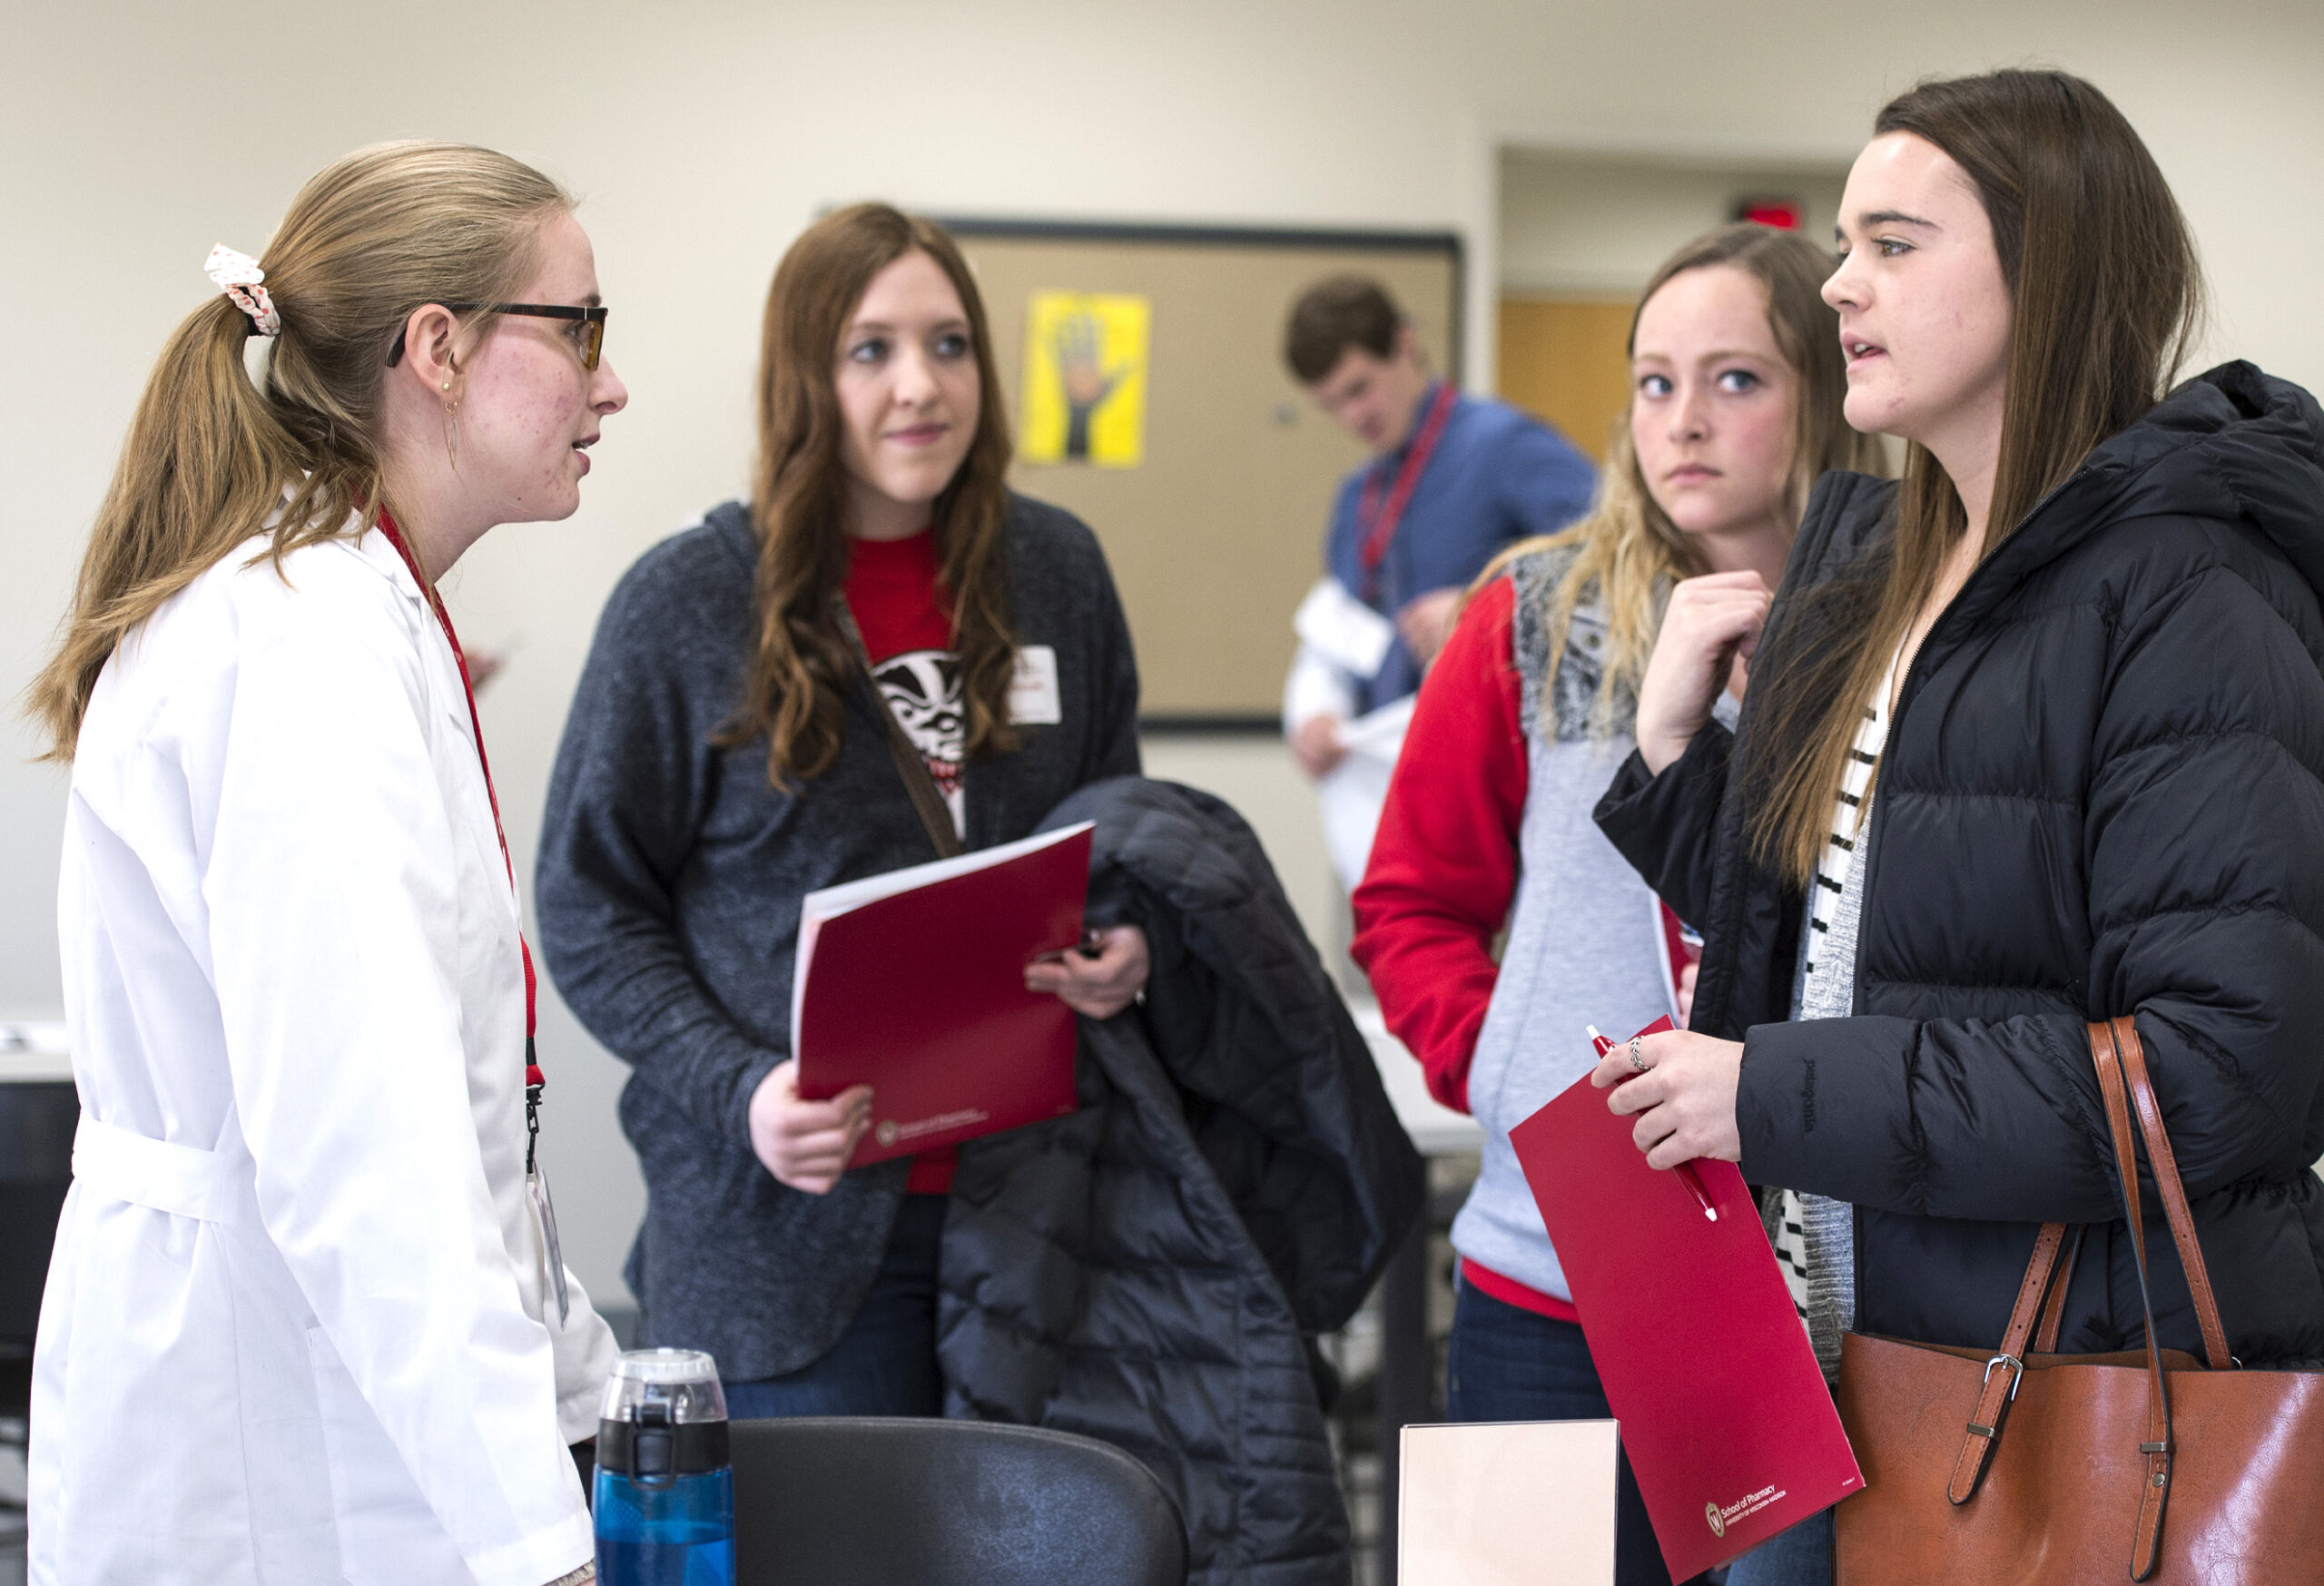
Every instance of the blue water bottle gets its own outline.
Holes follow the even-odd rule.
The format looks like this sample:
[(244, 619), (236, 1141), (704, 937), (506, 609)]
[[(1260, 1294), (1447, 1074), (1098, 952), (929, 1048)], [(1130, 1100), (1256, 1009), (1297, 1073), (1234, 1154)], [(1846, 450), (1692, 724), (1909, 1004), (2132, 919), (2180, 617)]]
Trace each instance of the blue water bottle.
[(713, 1357), (696, 1351), (659, 1349), (622, 1354), (615, 1364), (604, 1395), (596, 1452), (595, 1509), (597, 1577), (602, 1586), (734, 1586), (734, 1502), (726, 1411)]

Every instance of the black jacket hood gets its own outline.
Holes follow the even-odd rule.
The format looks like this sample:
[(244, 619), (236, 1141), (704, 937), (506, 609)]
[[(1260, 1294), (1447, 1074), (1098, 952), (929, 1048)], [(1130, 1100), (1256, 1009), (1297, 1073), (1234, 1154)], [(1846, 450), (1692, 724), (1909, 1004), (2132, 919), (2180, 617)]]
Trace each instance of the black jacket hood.
[(2095, 448), (2071, 478), (2040, 504), (1994, 557), (2021, 575), (2073, 547), (2092, 533), (2130, 518), (2169, 515), (2249, 524), (2276, 546), (2311, 587), (2324, 595), (2324, 409), (2308, 390), (2240, 360), (2219, 366), (2181, 384), (2143, 418)]

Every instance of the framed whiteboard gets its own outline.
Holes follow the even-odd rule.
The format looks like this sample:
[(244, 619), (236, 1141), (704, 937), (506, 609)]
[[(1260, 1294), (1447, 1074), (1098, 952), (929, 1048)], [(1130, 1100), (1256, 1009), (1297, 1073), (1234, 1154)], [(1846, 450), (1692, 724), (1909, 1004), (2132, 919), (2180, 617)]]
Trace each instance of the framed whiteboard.
[(1407, 313), (1433, 368), (1457, 381), (1462, 335), (1462, 248), (1454, 234), (1147, 226), (945, 219), (974, 268), (987, 307), (1019, 454), (1011, 482), (1020, 492), (1068, 507), (1089, 523), (1104, 547), (1124, 601), (1139, 662), (1147, 730), (1275, 730), (1293, 643), (1291, 616), (1321, 571), (1322, 540), (1336, 485), (1366, 454), (1315, 406), (1282, 363), (1284, 329), (1296, 297), (1324, 277), (1352, 272), (1378, 278)]

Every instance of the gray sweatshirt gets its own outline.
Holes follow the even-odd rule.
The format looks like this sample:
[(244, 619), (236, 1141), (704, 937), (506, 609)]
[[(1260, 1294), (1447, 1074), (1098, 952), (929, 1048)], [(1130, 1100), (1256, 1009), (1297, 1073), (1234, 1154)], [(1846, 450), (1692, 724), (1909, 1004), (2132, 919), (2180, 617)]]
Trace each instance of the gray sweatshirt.
[[(758, 1380), (807, 1365), (838, 1340), (870, 1289), (909, 1168), (904, 1159), (848, 1173), (827, 1197), (780, 1186), (752, 1153), (746, 1114), (754, 1088), (788, 1053), (792, 970), (801, 901), (807, 892), (933, 858), (868, 702), (852, 695), (841, 752), (830, 769), (785, 794), (770, 784), (764, 739), (723, 750), (710, 737), (735, 714), (756, 623), (752, 578), (758, 546), (744, 507), (731, 501), (645, 554), (616, 586), (601, 618), (555, 764), (537, 862), (535, 892), (545, 968), (582, 1023), (635, 1071), (619, 1103), (622, 1123), (645, 1170), (649, 1207), (625, 1273), (644, 1310), (644, 1343), (707, 1349), (728, 1381)], [(1021, 748), (965, 768), (965, 838), (971, 850), (1023, 838), (1069, 793), (1095, 780), (1138, 772), (1137, 670), (1120, 604), (1095, 537), (1068, 512), (1013, 497), (1006, 527), (1015, 638), (1054, 650), (1062, 720), (1020, 729)]]
[[(1529, 755), (1529, 776), (1520, 835), (1520, 879), (1497, 977), (1467, 1080), (1471, 1109), (1485, 1131), (1480, 1177), (1452, 1226), (1451, 1241), (1462, 1256), (1540, 1292), (1570, 1301), (1570, 1289), (1509, 1138), (1509, 1130), (1589, 1072), (1598, 1061), (1584, 1031), (1591, 1024), (1615, 1040), (1675, 1010), (1659, 901), (1591, 820), (1592, 807), (1632, 748), (1627, 703), (1613, 737), (1592, 737), (1589, 722), (1598, 692), (1607, 624), (1601, 604), (1588, 598), (1576, 606), (1561, 655), (1550, 655), (1545, 616), (1549, 596), (1576, 553), (1563, 547), (1513, 562), (1512, 659), (1521, 681), (1521, 721)], [(1734, 702), (1721, 694), (1719, 709), (1731, 721)]]

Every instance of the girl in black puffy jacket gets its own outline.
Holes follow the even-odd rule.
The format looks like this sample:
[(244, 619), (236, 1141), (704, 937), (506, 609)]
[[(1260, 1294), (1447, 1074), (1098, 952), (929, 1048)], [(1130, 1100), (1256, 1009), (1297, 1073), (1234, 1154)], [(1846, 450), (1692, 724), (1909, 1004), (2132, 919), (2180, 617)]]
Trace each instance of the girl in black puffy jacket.
[[(1848, 421), (1909, 443), (1901, 485), (1830, 474), (1819, 485), (1773, 604), (1753, 583), (1717, 574), (1677, 586), (1640, 694), (1637, 750), (1598, 808), (1600, 826), (1708, 941), (1689, 1029), (1646, 1039), (1648, 1073), (1612, 1093), (1654, 1166), (1716, 1156), (1770, 1187), (1770, 1229), (1828, 1372), (1843, 1330), (1987, 1348), (2000, 1341), (2040, 1223), (2091, 1224), (2067, 1291), (2063, 1352), (2138, 1347), (2142, 1316), (2085, 1021), (2134, 1014), (2233, 1352), (2249, 1366), (2324, 1362), (2324, 415), (2309, 394), (2239, 362), (2163, 393), (2198, 321), (2201, 281), (2185, 222), (2136, 133), (2091, 84), (2055, 72), (2010, 72), (1920, 85), (1884, 109), (1843, 200), (1841, 265), (1827, 287), (1849, 363)], [(1738, 1561), (1735, 1585), (1829, 1580), (1828, 1513)], [(2192, 1301), (2169, 1241), (2149, 1241), (2162, 1344), (2198, 1348)], [(1734, 734), (1709, 713), (1738, 649), (1750, 657), (1752, 688)]]

